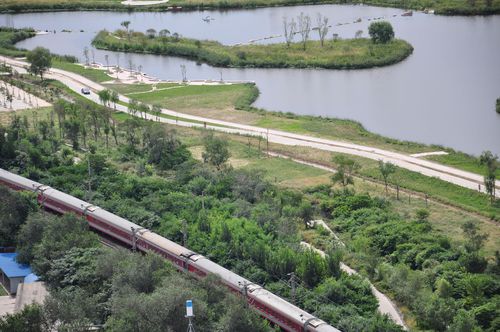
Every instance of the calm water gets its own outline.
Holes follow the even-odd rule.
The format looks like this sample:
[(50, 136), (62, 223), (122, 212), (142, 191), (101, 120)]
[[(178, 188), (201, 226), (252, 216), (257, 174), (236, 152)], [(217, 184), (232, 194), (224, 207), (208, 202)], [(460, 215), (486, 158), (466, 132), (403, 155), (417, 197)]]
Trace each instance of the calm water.
[[(393, 24), (397, 37), (407, 40), (415, 47), (414, 54), (402, 63), (389, 67), (357, 71), (269, 69), (219, 69), (172, 57), (120, 54), (95, 50), (95, 60), (104, 64), (104, 55), (109, 53), (110, 63), (128, 67), (130, 60), (136, 66), (141, 65), (146, 73), (165, 79), (181, 79), (180, 64), (186, 64), (188, 79), (227, 79), (255, 81), (262, 93), (254, 106), (274, 110), (352, 119), (360, 122), (371, 131), (395, 138), (448, 146), (473, 154), (489, 149), (500, 155), (500, 115), (495, 112), (495, 101), (500, 95), (500, 16), (482, 17), (444, 17), (415, 13), (413, 17), (401, 17), (402, 10), (361, 6), (328, 5), (219, 12), (166, 13), (106, 13), (100, 12), (0, 15), (0, 25), (27, 27), (44, 30), (57, 30), (55, 34), (42, 35), (20, 43), (19, 46), (31, 49), (39, 45), (50, 48), (55, 53), (75, 55), (83, 60), (83, 47), (89, 45), (96, 32), (102, 29), (116, 30), (124, 20), (132, 21), (130, 28), (138, 31), (167, 29), (189, 37), (217, 40), (226, 44), (233, 44), (282, 33), (282, 17), (296, 17), (302, 11), (314, 17), (320, 12), (328, 17), (333, 24), (351, 22), (362, 17), (362, 23), (335, 26), (328, 34), (336, 33), (345, 38), (352, 37), (360, 29), (367, 35), (368, 18), (384, 17)], [(215, 19), (208, 23), (201, 20), (207, 15)], [(73, 33), (62, 33), (61, 29), (70, 29)], [(283, 41), (278, 38), (267, 42)]]

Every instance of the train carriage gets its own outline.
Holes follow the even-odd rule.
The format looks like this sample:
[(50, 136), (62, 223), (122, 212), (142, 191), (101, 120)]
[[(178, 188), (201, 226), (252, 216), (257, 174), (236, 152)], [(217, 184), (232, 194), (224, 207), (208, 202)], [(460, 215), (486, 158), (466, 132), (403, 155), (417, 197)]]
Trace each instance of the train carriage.
[(233, 292), (240, 292), (244, 290), (248, 304), (254, 308), (261, 316), (266, 318), (286, 331), (340, 332), (339, 330), (257, 285), (200, 255), (180, 245), (129, 221), (91, 204), (52, 188), (4, 170), (0, 168), (0, 183), (16, 190), (26, 190), (38, 193), (38, 202), (45, 207), (60, 213), (72, 212), (85, 217), (91, 227), (123, 243), (142, 251), (153, 251), (172, 261), (179, 270), (187, 271), (199, 278), (211, 273), (219, 276), (224, 284)]

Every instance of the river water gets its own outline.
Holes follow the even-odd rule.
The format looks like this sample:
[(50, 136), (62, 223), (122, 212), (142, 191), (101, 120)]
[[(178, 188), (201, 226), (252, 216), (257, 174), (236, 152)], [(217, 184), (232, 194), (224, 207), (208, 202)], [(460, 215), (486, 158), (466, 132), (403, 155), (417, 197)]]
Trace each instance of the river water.
[[(329, 39), (334, 32), (344, 38), (351, 38), (360, 29), (366, 37), (370, 18), (384, 18), (392, 23), (397, 37), (409, 41), (416, 49), (406, 61), (388, 67), (353, 71), (296, 69), (220, 69), (173, 57), (117, 53), (94, 50), (95, 60), (104, 64), (104, 55), (109, 54), (110, 64), (118, 63), (127, 68), (131, 60), (135, 66), (141, 65), (145, 73), (164, 79), (181, 79), (180, 64), (187, 66), (187, 79), (218, 79), (255, 81), (262, 93), (254, 105), (270, 110), (352, 119), (360, 122), (369, 130), (383, 135), (400, 139), (447, 146), (476, 155), (487, 149), (500, 155), (500, 115), (495, 112), (495, 101), (500, 95), (500, 16), (478, 17), (446, 17), (416, 13), (411, 17), (402, 17), (399, 9), (344, 5), (325, 5), (321, 6), (286, 7), (218, 12), (152, 13), (75, 12), (0, 15), (0, 25), (58, 31), (21, 42), (18, 46), (30, 49), (42, 45), (56, 53), (74, 55), (83, 60), (83, 48), (89, 45), (96, 32), (102, 29), (114, 30), (120, 27), (120, 21), (131, 20), (130, 28), (138, 31), (167, 29), (187, 37), (217, 40), (225, 44), (234, 44), (282, 33), (282, 17), (292, 18), (303, 12), (311, 16), (314, 24), (317, 12), (327, 16), (334, 26), (329, 33)], [(282, 42), (282, 37), (263, 42)], [(213, 19), (208, 23), (202, 20), (208, 16)], [(361, 23), (352, 23), (359, 18), (363, 19)], [(62, 29), (73, 30), (63, 34)], [(318, 37), (313, 30), (312, 38)]]

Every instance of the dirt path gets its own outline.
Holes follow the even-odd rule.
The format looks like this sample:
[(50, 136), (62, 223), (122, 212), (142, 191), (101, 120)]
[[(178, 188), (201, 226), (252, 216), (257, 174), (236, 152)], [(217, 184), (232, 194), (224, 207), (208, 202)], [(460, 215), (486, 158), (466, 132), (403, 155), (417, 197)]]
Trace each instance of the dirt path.
[[(402, 329), (408, 330), (402, 315), (395, 304), (384, 294), (377, 289), (369, 280), (370, 285), (373, 295), (377, 298), (378, 304), (378, 309), (381, 314), (386, 314), (397, 324), (404, 328)], [(357, 271), (351, 268), (345, 264), (341, 262), (340, 266), (343, 271), (350, 275), (359, 275)], [(318, 249), (306, 242), (302, 241), (301, 244), (304, 247), (312, 249), (323, 257), (327, 256), (322, 250)]]

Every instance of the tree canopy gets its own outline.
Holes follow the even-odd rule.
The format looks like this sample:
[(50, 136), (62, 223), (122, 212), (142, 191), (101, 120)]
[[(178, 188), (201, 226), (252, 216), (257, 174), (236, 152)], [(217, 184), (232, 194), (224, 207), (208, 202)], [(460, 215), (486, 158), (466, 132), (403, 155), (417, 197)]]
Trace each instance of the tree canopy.
[(52, 56), (49, 50), (42, 47), (38, 47), (31, 51), (27, 53), (27, 60), (30, 64), (29, 70), (32, 74), (36, 75), (40, 75), (40, 77), (43, 81), (43, 74), (51, 67), (52, 63)]
[(392, 26), (389, 22), (385, 21), (380, 21), (382, 22), (374, 22), (369, 25), (369, 34), (373, 42), (378, 43), (387, 43), (393, 39), (394, 37), (394, 31)]

